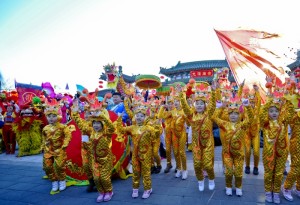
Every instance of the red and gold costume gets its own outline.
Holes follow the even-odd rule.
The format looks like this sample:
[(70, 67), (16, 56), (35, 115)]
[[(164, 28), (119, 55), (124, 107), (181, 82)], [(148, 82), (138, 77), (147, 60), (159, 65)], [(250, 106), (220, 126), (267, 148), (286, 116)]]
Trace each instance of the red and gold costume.
[[(268, 102), (263, 106), (260, 115), (260, 125), (263, 131), (264, 137), (263, 157), (264, 173), (264, 183), (265, 191), (269, 193), (279, 193), (283, 177), (283, 174), (288, 154), (288, 126), (290, 119), (293, 115), (293, 106), (289, 101), (285, 101), (283, 98), (278, 97), (276, 98), (270, 98)], [(268, 112), (271, 107), (276, 107), (279, 111), (279, 116), (278, 120), (273, 120), (269, 118)], [(285, 102), (283, 104), (283, 99)]]
[[(289, 151), (291, 159), (290, 171), (289, 171), (284, 183), (283, 190), (282, 189), (284, 197), (289, 200), (293, 199), (291, 195), (291, 190), (296, 181), (296, 188), (295, 192), (300, 193), (300, 122), (299, 101), (300, 97), (299, 92), (295, 92), (297, 87), (296, 88), (296, 83), (291, 78), (286, 85), (290, 85), (291, 86), (287, 86), (289, 92), (290, 93), (284, 97), (289, 100), (290, 100), (294, 107), (295, 111), (293, 115), (292, 119), (289, 125), (290, 125), (291, 131), (291, 135), (289, 143)], [(298, 91), (299, 89), (299, 84), (298, 86)], [(297, 77), (299, 78), (299, 74)], [(296, 73), (296, 71), (293, 72)], [(288, 196), (285, 195), (288, 194)]]
[(247, 98), (250, 100), (252, 112), (254, 116), (253, 120), (249, 122), (251, 123), (245, 137), (245, 158), (246, 168), (250, 168), (251, 148), (252, 147), (253, 148), (254, 164), (254, 169), (258, 169), (258, 165), (260, 156), (260, 131), (259, 116), (261, 105), (261, 99), (260, 95), (258, 91), (253, 92), (247, 93), (245, 98)]
[[(66, 153), (66, 149), (71, 139), (71, 132), (68, 126), (63, 124), (59, 122), (55, 122), (54, 124), (49, 124), (44, 127), (42, 131), (42, 143), (41, 147), (44, 152), (43, 161), (43, 168), (46, 174), (51, 181), (64, 181), (66, 178), (66, 171), (65, 173), (66, 165), (66, 160), (67, 158)], [(58, 111), (60, 108), (56, 100), (52, 99), (51, 103), (46, 106), (45, 112), (46, 116), (51, 114), (58, 115)]]
[(42, 130), (45, 125), (46, 122), (43, 121), (42, 117), (35, 115), (31, 106), (27, 105), (22, 105), (21, 108), (20, 115), (13, 124), (12, 127), (13, 130), (16, 134), (16, 139), (19, 145), (18, 154), (19, 157), (29, 155), (35, 155), (40, 153), (41, 151), (42, 137)]
[[(213, 181), (215, 177), (214, 168), (214, 140), (212, 132), (213, 124), (211, 118), (214, 112), (216, 106), (215, 91), (213, 91), (210, 98), (208, 106), (202, 113), (200, 112), (198, 113), (194, 108), (190, 108), (183, 93), (180, 94), (182, 107), (184, 112), (187, 117), (192, 128), (192, 146), (194, 167), (195, 173), (198, 181), (204, 181), (203, 170), (207, 170), (208, 178)], [(199, 101), (207, 102), (208, 98), (208, 93), (204, 90), (199, 91), (195, 93), (194, 101)]]
[[(132, 178), (133, 182), (133, 189), (138, 189), (140, 185), (140, 179), (143, 175), (143, 180), (144, 190), (152, 190), (151, 178), (151, 174), (152, 150), (152, 144), (154, 136), (153, 134), (159, 130), (157, 128), (153, 128), (152, 126), (144, 124), (139, 125), (137, 124), (126, 127), (123, 127), (122, 123), (121, 118), (119, 118), (116, 125), (117, 131), (124, 134), (126, 133), (131, 135), (133, 145), (132, 158), (133, 174)], [(140, 108), (135, 108), (134, 114), (141, 113), (146, 116), (146, 112), (147, 108), (141, 105)]]
[(167, 104), (169, 104), (169, 106), (168, 110), (163, 106), (160, 107), (158, 114), (158, 118), (164, 120), (165, 128), (165, 142), (166, 152), (167, 166), (165, 170), (165, 173), (170, 172), (168, 171), (172, 168), (171, 157), (171, 151), (173, 142), (172, 141), (172, 136), (174, 136), (175, 129), (174, 131), (172, 126), (173, 120), (173, 116), (176, 116), (176, 111), (173, 105), (174, 102), (172, 98), (170, 97), (168, 100)]
[(12, 128), (12, 125), (18, 115), (14, 110), (14, 105), (10, 103), (7, 103), (7, 111), (3, 114), (4, 124), (2, 130), (2, 134), (6, 152), (6, 154), (13, 154), (15, 153), (16, 145), (16, 135)]
[(157, 127), (158, 129), (156, 133), (154, 135), (152, 143), (152, 154), (153, 156), (151, 166), (154, 170), (152, 170), (156, 173), (159, 173), (161, 169), (161, 159), (159, 155), (160, 139), (163, 129), (160, 120), (158, 120), (158, 116), (157, 112), (159, 104), (160, 101), (156, 100), (154, 100), (150, 102), (150, 106), (149, 115), (146, 120), (146, 124), (151, 126), (153, 127)]
[[(113, 157), (111, 149), (111, 137), (115, 129), (111, 121), (107, 117), (103, 112), (98, 116), (91, 116), (89, 120), (90, 122), (85, 121), (79, 117), (79, 114), (73, 114), (75, 120), (82, 133), (86, 133), (90, 137), (88, 142), (86, 143), (85, 147), (87, 151), (91, 158), (87, 162), (89, 166), (87, 166), (87, 170), (90, 171), (90, 166), (92, 163), (92, 171), (93, 179), (96, 185), (97, 189), (99, 193), (103, 193), (112, 192), (113, 187), (112, 186), (111, 177), (113, 166)], [(98, 121), (103, 122), (103, 126), (102, 130), (97, 132), (93, 128), (91, 122), (93, 121)]]
[[(221, 108), (216, 111), (213, 116), (213, 119), (219, 127), (221, 129), (224, 131), (224, 136), (222, 148), (222, 153), (224, 162), (225, 170), (225, 176), (226, 188), (231, 188), (232, 184), (233, 176), (235, 177), (235, 187), (241, 189), (242, 187), (243, 166), (244, 162), (244, 140), (246, 132), (245, 132), (249, 127), (250, 123), (253, 119), (253, 112), (252, 114), (251, 109), (248, 105), (246, 108), (247, 116), (242, 122), (241, 120), (241, 116), (239, 117), (239, 121), (235, 123), (230, 121), (222, 120), (220, 117), (224, 108)], [(229, 105), (227, 113), (234, 112), (240, 113), (239, 109), (241, 104), (237, 100), (239, 99), (232, 99)]]
[(289, 150), (291, 158), (291, 161), (290, 170), (288, 174), (284, 183), (284, 189), (291, 190), (295, 182), (297, 181), (296, 188), (299, 192), (300, 190), (300, 120), (299, 111), (298, 111), (294, 113), (294, 114), (290, 124), (292, 133), (291, 134), (289, 145)]

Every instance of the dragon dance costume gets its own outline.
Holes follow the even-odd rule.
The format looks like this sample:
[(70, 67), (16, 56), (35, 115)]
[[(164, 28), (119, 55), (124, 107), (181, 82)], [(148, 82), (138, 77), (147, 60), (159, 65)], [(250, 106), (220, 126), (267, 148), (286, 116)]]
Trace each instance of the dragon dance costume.
[(18, 117), (12, 125), (12, 129), (16, 134), (16, 139), (18, 143), (19, 147), (18, 154), (19, 157), (29, 155), (35, 155), (40, 153), (41, 151), (42, 137), (42, 130), (45, 125), (45, 120), (43, 120), (44, 115), (40, 116), (34, 115), (32, 108), (30, 108), (30, 106), (23, 105), (25, 106), (21, 106), (20, 116)]
[[(269, 99), (267, 103), (263, 106), (260, 115), (260, 125), (263, 131), (264, 137), (263, 158), (264, 172), (264, 184), (266, 197), (266, 201), (271, 202), (274, 200), (274, 203), (280, 203), (279, 194), (286, 162), (288, 154), (288, 125), (290, 120), (293, 116), (293, 106), (290, 102), (283, 99), (279, 97)], [(269, 112), (270, 108), (276, 108), (279, 112), (279, 116), (277, 120), (269, 118)]]
[[(174, 102), (176, 109), (172, 117), (173, 118), (172, 125), (172, 130), (174, 130), (172, 138), (172, 142), (174, 153), (176, 164), (177, 171), (175, 175), (177, 178), (182, 176), (182, 180), (187, 178), (187, 163), (185, 147), (186, 143), (186, 126), (185, 128), (186, 117), (182, 108), (179, 96), (174, 95), (176, 96), (172, 97), (174, 98)], [(175, 105), (178, 104), (177, 106)]]
[[(124, 134), (130, 134), (132, 138), (133, 148), (132, 155), (133, 177), (132, 175), (133, 188), (133, 192), (132, 197), (134, 198), (138, 197), (138, 189), (140, 185), (140, 180), (141, 176), (143, 177), (144, 193), (142, 198), (148, 198), (152, 191), (151, 175), (152, 151), (152, 144), (154, 136), (154, 133), (158, 132), (158, 128), (150, 126), (145, 124), (145, 121), (140, 124), (137, 123), (133, 125), (127, 127), (123, 127), (121, 120), (121, 118), (119, 118), (116, 124), (117, 132)], [(143, 106), (139, 106), (139, 108), (135, 108), (134, 111), (135, 114), (141, 114), (146, 116), (147, 107)]]
[(259, 116), (261, 105), (261, 99), (260, 95), (258, 91), (255, 91), (255, 93), (249, 93), (247, 97), (250, 100), (252, 112), (254, 116), (253, 120), (249, 123), (251, 123), (245, 137), (245, 162), (246, 164), (245, 173), (248, 174), (250, 173), (250, 165), (251, 151), (251, 147), (253, 148), (254, 164), (253, 174), (258, 175), (258, 166), (260, 155), (260, 131)]
[(239, 120), (236, 122), (226, 121), (221, 119), (220, 116), (223, 108), (218, 109), (213, 115), (213, 119), (219, 127), (221, 129), (224, 131), (224, 136), (222, 148), (222, 153), (224, 161), (225, 168), (225, 172), (226, 194), (228, 195), (232, 195), (232, 185), (233, 175), (235, 178), (235, 185), (237, 193), (236, 194), (240, 196), (242, 195), (242, 178), (243, 174), (244, 154), (244, 139), (246, 132), (245, 132), (249, 127), (250, 123), (253, 119), (253, 114), (250, 107), (246, 106), (247, 117), (242, 122), (239, 108), (242, 105), (237, 101), (232, 101), (228, 108), (228, 113), (234, 112), (239, 113)]
[[(213, 123), (211, 119), (214, 112), (216, 106), (215, 91), (213, 91), (210, 98), (208, 107), (202, 112), (197, 112), (195, 108), (190, 108), (183, 93), (180, 94), (180, 98), (183, 110), (192, 128), (192, 147), (194, 168), (197, 179), (199, 183), (199, 190), (202, 191), (204, 190), (204, 179), (203, 170), (206, 170), (209, 179), (211, 184), (212, 185), (210, 189), (214, 189), (214, 181), (215, 177), (214, 168), (214, 140), (212, 132)], [(203, 103), (207, 102), (208, 98), (208, 93), (204, 90), (199, 90), (195, 95), (195, 101), (202, 101)]]
[[(300, 122), (299, 111), (297, 112), (296, 110), (290, 124), (292, 132), (289, 144), (289, 150), (291, 158), (291, 161), (290, 170), (285, 180), (283, 188), (284, 188), (283, 192), (288, 192), (290, 197), (291, 197), (291, 191), (294, 184), (296, 181), (296, 189), (295, 191), (300, 193)], [(289, 201), (293, 200), (293, 198), (288, 198)]]
[(41, 148), (44, 152), (43, 159), (43, 169), (48, 177), (52, 182), (52, 191), (54, 192), (58, 190), (58, 183), (60, 192), (66, 188), (66, 171), (65, 173), (66, 167), (66, 160), (67, 158), (66, 153), (66, 149), (71, 139), (71, 132), (68, 126), (56, 121), (51, 123), (49, 121), (50, 117), (55, 116), (57, 121), (59, 117), (59, 106), (56, 100), (52, 99), (51, 103), (47, 104), (45, 111), (49, 124), (44, 127), (42, 131), (42, 143)]
[(171, 156), (171, 151), (173, 142), (172, 141), (172, 137), (174, 134), (173, 125), (172, 127), (173, 120), (173, 116), (176, 116), (176, 112), (175, 108), (171, 107), (172, 106), (174, 102), (173, 99), (169, 98), (168, 103), (170, 106), (170, 110), (166, 110), (166, 108), (162, 106), (160, 108), (158, 114), (158, 118), (164, 120), (165, 128), (165, 142), (166, 152), (167, 166), (165, 170), (163, 171), (166, 173), (168, 173), (172, 167)]
[[(96, 185), (98, 192), (103, 195), (102, 198), (107, 193), (111, 193), (113, 188), (112, 186), (111, 177), (113, 166), (113, 160), (112, 162), (113, 155), (111, 149), (111, 135), (114, 133), (115, 129), (111, 121), (102, 113), (96, 117), (90, 117), (89, 121), (99, 121), (103, 123), (103, 127), (101, 131), (95, 131), (92, 126), (90, 122), (85, 121), (80, 118), (78, 114), (73, 114), (77, 117), (74, 118), (78, 126), (82, 132), (90, 136), (89, 141), (86, 145), (87, 152), (88, 152), (91, 159), (88, 159), (88, 165), (92, 164), (92, 173), (93, 179)], [(88, 167), (88, 171), (91, 169)]]
[(161, 159), (159, 155), (160, 139), (160, 137), (163, 131), (162, 125), (158, 117), (158, 115), (156, 112), (158, 108), (159, 102), (160, 101), (152, 101), (150, 104), (149, 116), (147, 117), (145, 125), (146, 124), (157, 128), (157, 132), (154, 133), (154, 135), (152, 143), (152, 155), (153, 155), (152, 159), (151, 168), (151, 172), (156, 173), (160, 173), (162, 167), (161, 166)]

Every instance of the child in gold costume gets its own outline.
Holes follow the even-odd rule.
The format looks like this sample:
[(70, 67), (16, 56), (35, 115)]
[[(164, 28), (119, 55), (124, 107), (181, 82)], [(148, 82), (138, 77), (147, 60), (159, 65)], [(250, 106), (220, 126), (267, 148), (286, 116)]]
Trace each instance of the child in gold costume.
[(263, 158), (264, 172), (265, 201), (269, 202), (280, 203), (280, 196), (279, 194), (286, 162), (288, 154), (288, 126), (290, 119), (293, 115), (293, 105), (287, 100), (283, 98), (283, 93), (277, 92), (273, 92), (266, 103), (262, 108), (260, 115), (260, 125), (263, 131), (264, 137)]
[(177, 115), (176, 114), (176, 110), (174, 107), (174, 100), (171, 96), (167, 96), (166, 99), (166, 105), (162, 105), (160, 108), (158, 113), (158, 117), (159, 119), (163, 119), (165, 124), (165, 141), (166, 151), (167, 165), (164, 171), (164, 173), (168, 173), (173, 166), (172, 167), (171, 158), (171, 151), (173, 142), (172, 141), (172, 136), (174, 136), (174, 132), (172, 124), (173, 122), (173, 116)]
[(286, 87), (289, 92), (285, 97), (285, 98), (290, 100), (292, 103), (294, 107), (295, 111), (294, 111), (292, 119), (289, 125), (290, 125), (291, 129), (291, 135), (289, 145), (289, 150), (291, 158), (291, 161), (290, 170), (284, 182), (284, 184), (281, 188), (284, 197), (289, 201), (293, 201), (292, 191), (292, 187), (296, 181), (296, 186), (294, 190), (294, 194), (299, 197), (300, 197), (300, 121), (299, 102), (300, 96), (298, 92), (296, 92), (300, 87), (296, 86), (294, 73), (291, 73), (290, 79), (288, 79), (287, 85)]
[(92, 165), (93, 180), (99, 193), (96, 202), (108, 201), (112, 199), (113, 193), (113, 189), (111, 179), (111, 175), (113, 167), (112, 155), (111, 146), (111, 137), (115, 130), (114, 126), (109, 118), (102, 108), (102, 105), (96, 100), (90, 107), (91, 114), (89, 117), (89, 122), (87, 122), (78, 117), (78, 108), (76, 105), (72, 110), (72, 112), (76, 112), (73, 115), (76, 122), (78, 126), (83, 133), (87, 133), (90, 138), (83, 141), (88, 142), (87, 148), (90, 153)]
[(66, 160), (67, 158), (66, 153), (66, 149), (71, 139), (71, 132), (68, 126), (59, 122), (61, 117), (59, 113), (60, 107), (58, 103), (54, 98), (51, 101), (46, 103), (45, 114), (49, 124), (45, 126), (42, 131), (42, 143), (41, 148), (44, 152), (43, 159), (43, 169), (48, 177), (52, 182), (52, 188), (51, 192), (61, 191), (65, 190), (66, 186)]
[[(196, 86), (196, 90), (193, 98), (194, 102), (194, 108), (189, 107), (184, 93), (180, 91), (180, 98), (183, 110), (192, 128), (192, 147), (194, 167), (197, 179), (198, 179), (199, 191), (204, 191), (204, 180), (203, 169), (207, 172), (209, 180), (209, 190), (213, 190), (215, 188), (215, 184), (214, 179), (215, 179), (214, 166), (214, 140), (212, 132), (213, 124), (211, 118), (215, 110), (216, 104), (215, 92), (216, 86), (215, 81), (211, 87), (212, 91), (211, 96), (209, 96), (207, 86), (203, 84)], [(207, 101), (209, 104), (207, 105)]]
[[(176, 163), (176, 172), (175, 177), (177, 178), (181, 177), (183, 179), (187, 179), (188, 175), (187, 166), (186, 154), (185, 150), (186, 140), (186, 117), (182, 109), (180, 100), (179, 95), (180, 94), (176, 92), (172, 86), (171, 91), (172, 89), (171, 96), (173, 100), (175, 109), (171, 112), (172, 116), (171, 126), (172, 134), (171, 136), (172, 146)], [(180, 83), (175, 83), (177, 84), (175, 85), (180, 87)]]
[(159, 107), (160, 101), (156, 99), (152, 99), (151, 101), (150, 99), (149, 105), (150, 109), (149, 110), (149, 115), (146, 120), (146, 124), (151, 126), (153, 127), (157, 127), (158, 129), (154, 136), (152, 144), (152, 153), (153, 155), (151, 169), (151, 173), (160, 173), (162, 167), (161, 164), (161, 159), (159, 155), (160, 140), (160, 136), (161, 136), (163, 130), (162, 125), (159, 119), (158, 120), (158, 116), (157, 112)]
[(140, 181), (141, 175), (143, 178), (144, 192), (142, 196), (144, 199), (148, 198), (152, 192), (151, 177), (151, 172), (152, 150), (152, 144), (154, 136), (153, 134), (157, 132), (157, 130), (151, 126), (145, 124), (146, 112), (148, 108), (147, 106), (141, 105), (137, 108), (134, 108), (135, 118), (136, 124), (127, 127), (123, 127), (121, 118), (120, 116), (116, 124), (117, 132), (124, 134), (126, 133), (131, 135), (133, 144), (132, 160), (133, 172), (132, 181), (133, 179), (133, 190), (132, 195), (133, 199), (138, 197), (138, 190), (140, 185)]
[(249, 106), (249, 101), (244, 99), (243, 103), (246, 108), (247, 113), (247, 117), (241, 122), (241, 103), (240, 98), (236, 97), (231, 99), (227, 108), (228, 115), (229, 117), (229, 121), (227, 121), (220, 119), (220, 115), (224, 107), (214, 113), (213, 118), (212, 118), (220, 128), (224, 131), (224, 136), (222, 148), (222, 153), (224, 161), (225, 169), (226, 195), (232, 195), (232, 185), (233, 175), (235, 178), (236, 196), (242, 196), (242, 178), (243, 174), (244, 154), (244, 140), (246, 132), (245, 132), (249, 127), (250, 123), (253, 119), (253, 115)]
[(253, 90), (251, 90), (247, 89), (244, 94), (246, 99), (247, 98), (248, 98), (250, 102), (251, 107), (254, 117), (254, 119), (250, 122), (251, 124), (246, 134), (245, 139), (245, 165), (246, 163), (245, 172), (246, 174), (250, 174), (250, 164), (251, 152), (251, 148), (253, 148), (254, 163), (253, 174), (255, 175), (259, 175), (258, 166), (260, 155), (260, 131), (259, 116), (261, 105), (261, 98), (258, 89), (260, 88), (256, 85), (253, 85)]

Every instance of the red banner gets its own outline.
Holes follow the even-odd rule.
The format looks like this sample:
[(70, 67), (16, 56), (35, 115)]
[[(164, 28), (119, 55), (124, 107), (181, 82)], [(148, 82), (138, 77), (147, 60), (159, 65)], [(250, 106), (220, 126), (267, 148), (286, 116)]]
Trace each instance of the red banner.
[(272, 77), (278, 82), (284, 83), (287, 76), (285, 72), (288, 68), (283, 65), (283, 61), (279, 55), (280, 50), (277, 45), (281, 44), (279, 35), (265, 32), (264, 31), (246, 30), (219, 31), (215, 30), (222, 46), (232, 73), (238, 85), (245, 80), (245, 83), (251, 86), (255, 84), (259, 86), (260, 94), (264, 101), (266, 97), (267, 90), (265, 86), (266, 82), (266, 76)]
[(213, 76), (213, 70), (193, 70), (195, 71), (190, 71), (190, 78), (194, 78), (205, 77), (209, 77)]
[(29, 84), (16, 83), (15, 86), (18, 93), (18, 101), (19, 105), (23, 105), (29, 103), (31, 103), (33, 97), (37, 96), (39, 97), (42, 93), (42, 87)]

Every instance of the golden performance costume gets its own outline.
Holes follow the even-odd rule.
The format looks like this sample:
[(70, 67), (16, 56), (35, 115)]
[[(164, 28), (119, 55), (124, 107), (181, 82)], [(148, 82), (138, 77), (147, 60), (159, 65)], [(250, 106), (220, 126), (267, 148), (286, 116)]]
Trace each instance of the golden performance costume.
[(157, 116), (157, 112), (156, 114), (154, 111), (150, 110), (150, 113), (146, 120), (146, 125), (149, 125), (153, 127), (157, 127), (157, 132), (154, 133), (154, 135), (152, 143), (152, 156), (153, 154), (151, 165), (151, 170), (152, 168), (154, 173), (159, 173), (161, 170), (161, 159), (159, 155), (160, 139), (163, 129), (160, 121)]
[(70, 142), (72, 136), (70, 127), (59, 122), (61, 118), (59, 114), (60, 106), (56, 100), (52, 99), (50, 102), (46, 101), (46, 106), (44, 112), (47, 118), (49, 124), (44, 127), (42, 131), (42, 144), (40, 149), (44, 151), (43, 160), (43, 169), (47, 175), (48, 179), (52, 181), (52, 189), (50, 193), (53, 194), (58, 191), (62, 191), (66, 189), (66, 170), (67, 162), (66, 164), (67, 158), (66, 149)]
[[(132, 178), (133, 182), (133, 189), (138, 189), (140, 185), (140, 180), (142, 175), (143, 179), (144, 190), (152, 190), (151, 179), (151, 173), (152, 151), (152, 144), (154, 136), (153, 134), (157, 132), (158, 130), (149, 125), (137, 125), (137, 124), (126, 127), (123, 127), (122, 123), (121, 118), (119, 118), (116, 127), (118, 132), (125, 134), (125, 133), (130, 134), (132, 138), (133, 148), (132, 156), (133, 176)], [(138, 110), (134, 112), (139, 112)], [(145, 112), (144, 113), (145, 116)]]
[(42, 135), (43, 142), (42, 143), (42, 150), (44, 150), (43, 163), (43, 168), (46, 174), (51, 181), (61, 181), (65, 180), (66, 176), (65, 170), (66, 168), (66, 149), (71, 139), (71, 132), (67, 126), (58, 122), (56, 123), (47, 125), (43, 128)]
[[(112, 186), (111, 177), (113, 166), (113, 157), (111, 149), (111, 135), (114, 133), (115, 129), (111, 121), (102, 113), (97, 117), (92, 117), (89, 119), (91, 122), (88, 122), (81, 119), (77, 113), (72, 116), (77, 115), (74, 119), (82, 132), (90, 136), (89, 141), (86, 145), (86, 150), (90, 155), (91, 159), (88, 159), (88, 165), (92, 164), (92, 171), (93, 179), (96, 185), (96, 187), (99, 193), (105, 193), (112, 192), (113, 187)], [(103, 123), (103, 127), (101, 131), (96, 131), (92, 128), (92, 121), (99, 121)], [(90, 170), (90, 167), (87, 169)]]
[[(269, 193), (279, 193), (283, 177), (283, 174), (288, 154), (288, 128), (289, 120), (293, 115), (293, 108), (292, 104), (287, 100), (282, 108), (282, 100), (274, 99), (270, 99), (263, 107), (260, 114), (260, 125), (263, 131), (264, 139), (263, 155), (264, 175), (264, 184), (266, 195)], [(269, 114), (269, 109), (272, 107), (276, 107), (279, 111), (279, 116), (278, 120), (274, 120), (270, 119)]]
[[(175, 109), (175, 112), (173, 112), (172, 130), (174, 131), (172, 137), (172, 145), (174, 153), (176, 164), (177, 172), (179, 173), (175, 176), (180, 177), (182, 172), (187, 170), (187, 163), (185, 147), (186, 147), (186, 131), (185, 124), (186, 118), (185, 120), (185, 115), (182, 109)], [(175, 99), (178, 100), (180, 99)]]
[[(172, 127), (173, 120), (173, 116), (177, 115), (176, 114), (176, 112), (175, 108), (173, 108), (170, 110), (166, 110), (166, 108), (162, 106), (161, 106), (158, 113), (158, 117), (159, 119), (163, 119), (165, 124), (165, 142), (166, 152), (167, 166), (165, 170), (163, 171), (166, 173), (168, 173), (172, 167), (171, 157), (172, 143), (172, 137), (174, 134), (173, 125)], [(168, 103), (173, 103), (173, 100), (171, 99), (170, 98)]]
[(260, 131), (259, 116), (261, 105), (261, 99), (260, 95), (258, 91), (257, 90), (254, 94), (252, 93), (247, 96), (247, 97), (250, 101), (251, 105), (251, 107), (254, 117), (252, 121), (250, 121), (250, 126), (245, 136), (245, 160), (246, 166), (245, 170), (246, 174), (250, 174), (250, 164), (251, 152), (251, 148), (253, 149), (254, 165), (253, 174), (257, 175), (258, 173), (258, 167), (260, 155)]
[(296, 189), (300, 191), (300, 141), (300, 120), (299, 111), (295, 112), (290, 124), (292, 132), (289, 144), (289, 150), (291, 158), (291, 161), (290, 170), (288, 174), (284, 183), (284, 189), (291, 190), (293, 186), (297, 179), (297, 184)]
[[(246, 109), (247, 115), (248, 117), (242, 121), (240, 120), (236, 123), (220, 119), (220, 115), (222, 111), (222, 108), (218, 109), (213, 116), (213, 119), (219, 127), (221, 129), (224, 131), (224, 136), (222, 148), (222, 154), (224, 158), (225, 172), (225, 176), (226, 188), (231, 188), (232, 184), (233, 176), (235, 177), (235, 187), (241, 189), (242, 185), (243, 168), (244, 160), (244, 139), (246, 132), (245, 132), (249, 127), (250, 123), (253, 119), (253, 115), (249, 106), (247, 106)], [(234, 112), (239, 112), (239, 104), (237, 104)], [(227, 111), (232, 113), (232, 110)], [(241, 115), (240, 118), (241, 120)]]
[[(215, 110), (216, 104), (216, 98), (215, 91), (213, 91), (210, 97), (208, 107), (206, 107), (203, 113), (199, 113), (193, 108), (189, 107), (184, 94), (180, 92), (180, 98), (182, 107), (184, 112), (187, 117), (188, 121), (192, 128), (192, 147), (194, 168), (196, 176), (199, 182), (204, 180), (203, 170), (206, 171), (210, 180), (215, 180), (214, 165), (214, 140), (212, 132), (213, 126), (213, 122), (211, 118)], [(200, 100), (205, 103), (208, 99), (205, 93), (196, 95), (195, 100)]]

